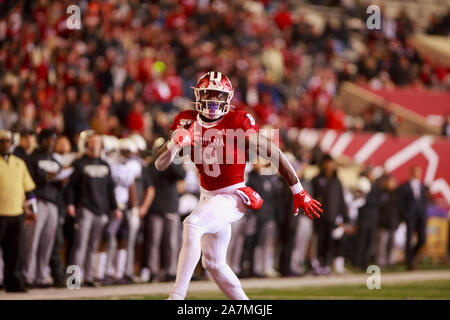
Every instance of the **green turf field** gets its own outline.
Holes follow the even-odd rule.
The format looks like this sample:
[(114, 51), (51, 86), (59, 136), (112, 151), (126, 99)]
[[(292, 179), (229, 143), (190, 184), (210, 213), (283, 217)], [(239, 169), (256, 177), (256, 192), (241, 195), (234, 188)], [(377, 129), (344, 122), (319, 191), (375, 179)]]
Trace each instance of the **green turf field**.
[[(382, 285), (381, 289), (368, 290), (366, 286), (360, 285), (333, 286), (327, 287), (308, 287), (284, 289), (262, 289), (245, 290), (250, 299), (256, 300), (260, 299), (265, 300), (300, 300), (337, 299), (432, 299), (450, 299), (450, 280), (438, 281), (416, 282), (398, 284)], [(204, 300), (227, 299), (223, 294), (218, 291), (216, 292), (194, 293), (188, 294), (187, 299), (189, 300), (206, 299)], [(146, 296), (109, 297), (113, 299), (166, 299), (167, 295), (150, 295)]]

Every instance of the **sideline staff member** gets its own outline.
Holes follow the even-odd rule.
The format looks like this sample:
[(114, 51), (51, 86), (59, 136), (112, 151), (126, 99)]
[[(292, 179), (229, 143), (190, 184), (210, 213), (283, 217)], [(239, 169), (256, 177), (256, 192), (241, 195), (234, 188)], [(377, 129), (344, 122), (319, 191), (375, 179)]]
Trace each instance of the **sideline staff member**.
[(104, 227), (111, 218), (111, 211), (114, 211), (114, 218), (122, 218), (122, 212), (118, 209), (114, 192), (114, 183), (111, 176), (110, 166), (105, 161), (101, 159), (102, 139), (100, 135), (96, 134), (92, 134), (87, 137), (85, 154), (72, 164), (74, 171), (71, 176), (68, 184), (66, 197), (68, 206), (67, 209), (68, 214), (75, 219), (75, 230), (74, 247), (71, 258), (72, 264), (79, 266), (82, 271), (82, 277), (83, 281), (86, 286), (97, 286), (94, 282), (94, 272), (93, 270), (94, 256), (97, 251)]
[[(25, 219), (35, 219), (36, 209), (36, 200), (32, 191), (36, 187), (23, 160), (11, 154), (10, 155), (12, 133), (5, 130), (0, 130), (0, 245), (3, 251), (4, 267), (4, 283), (6, 292), (25, 292), (26, 288), (22, 274), (23, 263), (24, 237), (24, 223)], [(23, 205), (26, 197), (27, 200), (25, 210), (25, 216)]]

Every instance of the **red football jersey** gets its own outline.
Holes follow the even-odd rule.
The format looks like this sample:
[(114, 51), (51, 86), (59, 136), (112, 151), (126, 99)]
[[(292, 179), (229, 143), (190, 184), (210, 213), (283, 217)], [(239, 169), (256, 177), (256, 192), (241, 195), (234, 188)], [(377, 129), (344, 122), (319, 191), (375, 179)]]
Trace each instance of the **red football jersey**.
[(249, 113), (242, 111), (231, 111), (224, 116), (217, 124), (210, 128), (202, 127), (197, 120), (198, 112), (195, 110), (187, 110), (179, 113), (175, 118), (170, 128), (172, 130), (176, 130), (178, 126), (186, 126), (193, 122), (197, 122), (195, 128), (201, 132), (201, 145), (191, 148), (191, 159), (199, 170), (201, 186), (205, 189), (210, 191), (219, 189), (245, 181), (244, 180), (244, 173), (247, 156), (245, 149), (245, 137), (258, 131), (258, 128), (253, 117)]

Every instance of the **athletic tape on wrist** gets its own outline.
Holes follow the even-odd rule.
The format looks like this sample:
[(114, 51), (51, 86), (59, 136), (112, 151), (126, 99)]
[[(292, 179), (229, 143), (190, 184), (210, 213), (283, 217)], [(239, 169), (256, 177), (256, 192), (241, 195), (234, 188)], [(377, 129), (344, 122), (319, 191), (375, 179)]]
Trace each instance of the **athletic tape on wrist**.
[(293, 194), (297, 194), (301, 192), (302, 190), (303, 192), (303, 188), (301, 184), (299, 183), (301, 182), (297, 182), (297, 183), (291, 186), (290, 187)]

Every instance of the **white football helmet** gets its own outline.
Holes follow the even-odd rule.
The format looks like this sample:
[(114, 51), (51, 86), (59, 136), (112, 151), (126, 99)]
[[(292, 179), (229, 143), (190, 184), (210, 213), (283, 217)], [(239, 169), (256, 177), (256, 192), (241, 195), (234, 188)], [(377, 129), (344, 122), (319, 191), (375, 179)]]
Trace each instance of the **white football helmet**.
[(137, 134), (133, 134), (128, 137), (136, 144), (136, 145), (139, 151), (145, 151), (147, 148), (147, 144), (145, 140), (141, 135)]
[(117, 137), (110, 135), (104, 135), (102, 136), (103, 146), (103, 151), (107, 154), (109, 154), (115, 152), (119, 150), (119, 140)]
[(128, 151), (132, 153), (136, 153), (138, 150), (138, 148), (132, 139), (128, 138), (123, 138), (119, 140), (119, 147), (120, 151)]

